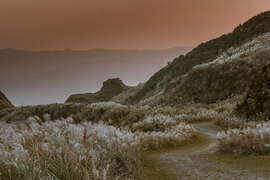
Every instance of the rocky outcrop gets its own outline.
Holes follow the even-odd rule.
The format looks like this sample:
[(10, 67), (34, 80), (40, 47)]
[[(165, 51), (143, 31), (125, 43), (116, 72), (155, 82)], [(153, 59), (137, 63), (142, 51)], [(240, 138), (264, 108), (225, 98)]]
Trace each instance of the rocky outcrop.
[(124, 84), (119, 78), (115, 78), (113, 79), (109, 79), (104, 82), (102, 87), (101, 90), (95, 93), (77, 94), (72, 95), (68, 98), (66, 102), (69, 103), (91, 103), (108, 101), (112, 99), (113, 97), (118, 95), (124, 91), (128, 90), (130, 88)]
[(0, 111), (7, 108), (13, 107), (13, 105), (11, 103), (4, 94), (0, 91)]

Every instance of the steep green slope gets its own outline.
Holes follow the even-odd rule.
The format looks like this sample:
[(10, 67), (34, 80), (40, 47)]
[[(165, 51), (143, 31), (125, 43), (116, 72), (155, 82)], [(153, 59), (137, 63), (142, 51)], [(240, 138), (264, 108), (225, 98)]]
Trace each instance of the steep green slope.
[(246, 92), (247, 87), (255, 81), (256, 81), (253, 77), (258, 73), (257, 69), (266, 64), (270, 63), (270, 49), (263, 49), (256, 52), (252, 52), (248, 53), (224, 63), (207, 65), (201, 67), (195, 68), (191, 71), (184, 77), (182, 79), (181, 83), (179, 84), (170, 85), (170, 89), (167, 90), (163, 102), (166, 104), (175, 105), (183, 103), (187, 103), (191, 102), (196, 103), (203, 103), (207, 104), (214, 103), (218, 101), (227, 99), (237, 95), (240, 95)]
[(68, 98), (66, 102), (69, 103), (93, 103), (97, 102), (108, 101), (113, 97), (119, 94), (128, 89), (130, 89), (118, 78), (114, 78), (116, 79), (108, 79), (107, 81), (103, 82), (103, 86), (102, 86), (101, 90), (95, 93), (77, 94), (72, 95)]
[(207, 63), (212, 61), (230, 48), (233, 47), (237, 47), (249, 41), (253, 38), (270, 31), (270, 11), (259, 14), (242, 25), (238, 26), (233, 32), (222, 36), (216, 39), (203, 43), (184, 56), (183, 55), (177, 58), (172, 62), (151, 77), (147, 82), (142, 90), (128, 100), (131, 103), (137, 103), (145, 99), (150, 96), (157, 94), (163, 91), (168, 91), (171, 87), (172, 84), (180, 84), (181, 82), (180, 77), (185, 74), (189, 71), (195, 66), (203, 63)]

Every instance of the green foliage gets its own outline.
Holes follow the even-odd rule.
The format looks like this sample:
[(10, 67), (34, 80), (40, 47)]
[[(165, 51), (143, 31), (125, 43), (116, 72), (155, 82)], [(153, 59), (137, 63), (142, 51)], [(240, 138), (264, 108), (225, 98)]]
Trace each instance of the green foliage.
[(236, 111), (239, 115), (243, 116), (249, 119), (265, 120), (269, 120), (270, 116), (270, 65), (270, 61), (268, 64), (258, 68), (252, 72), (253, 76), (249, 77), (252, 78), (252, 82), (242, 102), (237, 106)]
[(73, 118), (78, 123), (84, 120), (90, 121), (92, 122), (96, 122), (96, 123), (100, 121), (106, 122), (107, 124), (119, 127), (127, 126), (128, 127), (132, 125), (132, 123), (135, 123), (144, 119), (149, 112), (148, 110), (142, 107), (130, 106), (117, 106), (112, 108), (110, 107), (102, 107), (98, 106), (94, 107), (88, 107), (82, 108), (81, 111), (74, 115)]
[(267, 135), (263, 138), (259, 136), (249, 133), (251, 134), (236, 135), (230, 138), (220, 140), (218, 146), (218, 150), (220, 153), (224, 153), (244, 155), (269, 155), (270, 151), (269, 147), (265, 146), (265, 145), (270, 143), (270, 140)]
[(253, 81), (258, 81), (253, 78), (258, 71), (257, 69), (262, 66), (270, 62), (270, 54), (269, 50), (263, 50), (256, 53), (249, 54), (247, 57), (243, 56), (233, 60), (232, 62), (228, 62), (221, 64), (212, 65), (208, 65), (202, 68), (197, 68), (189, 72), (188, 76), (183, 79), (181, 83), (175, 84), (175, 87), (169, 86), (172, 87), (167, 90), (165, 100), (163, 100), (163, 104), (175, 105), (189, 103), (189, 102), (209, 104), (232, 98), (232, 97), (241, 95), (245, 93), (248, 87)]
[(131, 126), (132, 124), (142, 120), (146, 117), (147, 114), (150, 114), (150, 110), (146, 107), (132, 106), (124, 106), (116, 104), (109, 106), (99, 105), (91, 104), (93, 105), (81, 104), (77, 104), (67, 103), (65, 104), (52, 104), (44, 105), (30, 106), (20, 107), (12, 109), (7, 109), (1, 112), (0, 115), (1, 120), (8, 122), (17, 121), (21, 121), (25, 120), (30, 117), (39, 117), (42, 121), (46, 121), (46, 114), (50, 115), (50, 120), (55, 120), (64, 118), (71, 117), (78, 123), (85, 121), (90, 121), (96, 123), (101, 121), (105, 122), (110, 125), (113, 125), (117, 127), (124, 126)]
[(0, 118), (3, 120), (8, 122), (13, 121), (21, 121), (27, 119), (28, 117), (32, 117), (37, 116), (44, 121), (45, 121), (44, 114), (49, 114), (51, 119), (54, 120), (64, 118), (66, 118), (81, 111), (81, 109), (86, 106), (83, 104), (50, 104), (46, 105), (42, 105), (30, 106), (18, 107), (16, 108), (3, 110), (0, 114)]

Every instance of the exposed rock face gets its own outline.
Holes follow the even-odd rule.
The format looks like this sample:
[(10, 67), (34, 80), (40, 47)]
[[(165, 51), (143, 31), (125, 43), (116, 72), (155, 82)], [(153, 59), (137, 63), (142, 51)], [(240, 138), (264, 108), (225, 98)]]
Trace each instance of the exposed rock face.
[[(130, 103), (139, 103), (149, 98), (155, 100), (160, 99), (156, 96), (162, 97), (166, 97), (165, 99), (175, 98), (174, 94), (178, 94), (177, 103), (182, 102), (181, 95), (186, 90), (187, 94), (182, 96), (186, 97), (192, 93), (192, 98), (186, 99), (192, 101), (193, 101), (210, 103), (217, 100), (214, 97), (216, 93), (208, 94), (214, 98), (209, 97), (197, 98), (203, 93), (207, 93), (206, 90), (212, 88), (217, 85), (216, 91), (219, 93), (229, 81), (231, 77), (236, 75), (241, 71), (241, 67), (238, 71), (236, 70), (232, 73), (223, 72), (231, 69), (226, 65), (218, 67), (218, 77), (219, 81), (228, 81), (223, 84), (212, 83), (212, 81), (215, 77), (212, 78), (208, 76), (215, 76), (216, 74), (213, 66), (209, 69), (209, 73), (204, 71), (202, 76), (204, 75), (208, 77), (200, 77), (200, 73), (195, 74), (193, 73), (194, 67), (203, 64), (206, 68), (212, 63), (217, 64), (228, 59), (235, 59), (241, 56), (248, 56), (249, 53), (255, 53), (259, 49), (265, 49), (269, 44), (269, 38), (268, 40), (270, 30), (270, 11), (257, 15), (242, 25), (238, 26), (233, 32), (207, 42), (202, 44), (195, 48), (190, 53), (178, 57), (172, 62), (151, 77), (149, 81), (145, 84), (144, 88), (135, 95), (128, 99)], [(195, 79), (199, 85), (202, 85), (203, 92), (198, 91), (192, 84)], [(226, 94), (221, 98), (225, 98), (234, 93), (236, 88), (235, 86), (231, 88), (233, 91)], [(221, 74), (221, 72), (227, 73), (228, 78), (224, 75)], [(255, 39), (261, 36), (263, 40)], [(203, 79), (204, 78), (203, 84), (198, 83)], [(265, 46), (263, 41), (267, 41)], [(193, 78), (190, 77), (191, 73)]]
[(13, 107), (13, 105), (11, 103), (4, 94), (0, 91), (0, 111), (6, 108)]
[(91, 103), (107, 101), (111, 100), (113, 97), (123, 92), (124, 91), (129, 89), (129, 87), (124, 84), (119, 78), (116, 78), (112, 79), (108, 79), (107, 81), (103, 82), (103, 86), (102, 86), (101, 90), (95, 93), (77, 94), (71, 95), (66, 102), (69, 103)]

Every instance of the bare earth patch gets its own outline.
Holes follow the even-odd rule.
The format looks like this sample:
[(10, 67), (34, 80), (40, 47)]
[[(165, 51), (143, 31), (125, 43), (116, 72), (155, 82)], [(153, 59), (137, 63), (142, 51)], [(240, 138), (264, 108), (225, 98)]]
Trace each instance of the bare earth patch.
[(198, 139), (193, 142), (193, 143), (183, 147), (165, 150), (148, 152), (144, 154), (144, 179), (150, 180), (158, 179), (163, 180), (167, 179), (174, 180), (198, 180), (221, 180), (219, 179), (230, 180), (234, 179), (237, 180), (264, 180), (269, 179), (270, 166), (269, 165), (270, 156), (242, 157), (235, 158), (235, 156), (229, 155), (221, 155), (216, 153), (217, 141), (215, 137), (219, 129), (210, 123), (198, 123), (194, 125), (201, 134)]

